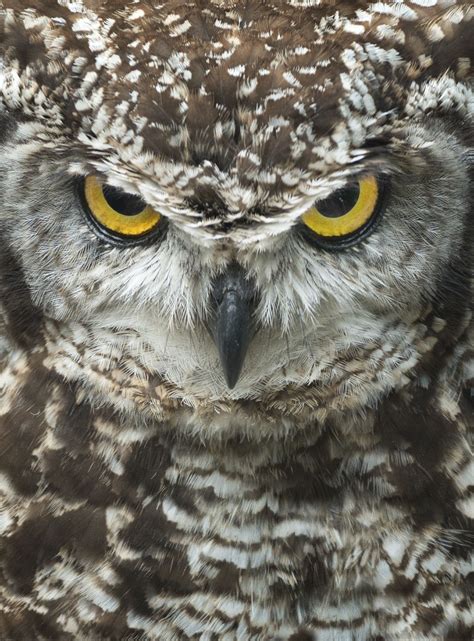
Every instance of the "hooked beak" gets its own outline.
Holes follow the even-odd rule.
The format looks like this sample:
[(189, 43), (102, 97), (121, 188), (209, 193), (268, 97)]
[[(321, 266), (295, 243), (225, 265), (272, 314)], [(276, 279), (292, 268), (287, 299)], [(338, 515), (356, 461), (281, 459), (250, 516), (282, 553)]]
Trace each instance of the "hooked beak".
[(252, 335), (251, 320), (254, 304), (254, 294), (251, 284), (246, 280), (243, 270), (237, 264), (233, 264), (215, 280), (212, 294), (215, 304), (215, 310), (210, 329), (219, 353), (221, 363), (227, 384), (230, 389), (234, 388), (238, 380)]

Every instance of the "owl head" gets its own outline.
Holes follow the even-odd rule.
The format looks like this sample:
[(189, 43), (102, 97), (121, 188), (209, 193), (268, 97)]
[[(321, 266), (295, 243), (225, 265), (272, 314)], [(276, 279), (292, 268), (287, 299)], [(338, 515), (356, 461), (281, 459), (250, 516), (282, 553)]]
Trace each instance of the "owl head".
[(347, 2), (283, 0), (247, 2), (134, 2), (51, 0), (41, 3), (13, 1), (0, 2), (2, 24), (0, 192), (4, 317), (11, 340), (55, 351), (57, 371), (110, 395), (99, 373), (124, 391), (140, 387), (142, 406), (155, 413), (167, 403), (224, 413), (229, 407), (281, 417), (324, 418), (330, 411), (361, 411), (417, 376), (429, 385), (425, 357), (441, 358), (467, 321), (471, 248), (469, 173), (472, 160), (472, 92), (470, 85), (469, 4), (453, 0), (397, 2)]

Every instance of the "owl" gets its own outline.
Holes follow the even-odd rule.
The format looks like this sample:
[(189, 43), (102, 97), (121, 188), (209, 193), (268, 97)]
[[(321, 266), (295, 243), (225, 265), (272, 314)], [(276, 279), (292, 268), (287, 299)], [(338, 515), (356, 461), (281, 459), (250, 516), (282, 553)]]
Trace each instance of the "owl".
[(474, 464), (472, 454), (474, 354), (472, 324), (473, 170), (472, 4), (455, 0), (128, 0), (0, 0), (0, 638), (11, 641), (469, 641), (473, 633)]

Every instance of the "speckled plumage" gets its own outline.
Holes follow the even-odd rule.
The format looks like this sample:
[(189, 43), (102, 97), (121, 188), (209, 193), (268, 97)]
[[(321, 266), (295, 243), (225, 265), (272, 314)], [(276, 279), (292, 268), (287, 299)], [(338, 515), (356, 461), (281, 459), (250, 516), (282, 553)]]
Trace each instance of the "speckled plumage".
[[(0, 281), (2, 370), (0, 376), (0, 639), (134, 639), (172, 641), (467, 641), (472, 638), (473, 461), (469, 441), (473, 427), (472, 264), (472, 4), (453, 0), (390, 2), (306, 0), (115, 2), (108, 0), (1, 0), (0, 5)], [(309, 206), (360, 175), (378, 171), (391, 183), (388, 205), (375, 231), (358, 245), (337, 253), (320, 250), (301, 237), (299, 219)], [(212, 280), (234, 262), (244, 268), (258, 295), (254, 318), (256, 330), (238, 385), (228, 390), (208, 328)], [(150, 244), (117, 247), (99, 239), (87, 221), (77, 191), (78, 179), (92, 173), (152, 204), (168, 220), (165, 236)]]

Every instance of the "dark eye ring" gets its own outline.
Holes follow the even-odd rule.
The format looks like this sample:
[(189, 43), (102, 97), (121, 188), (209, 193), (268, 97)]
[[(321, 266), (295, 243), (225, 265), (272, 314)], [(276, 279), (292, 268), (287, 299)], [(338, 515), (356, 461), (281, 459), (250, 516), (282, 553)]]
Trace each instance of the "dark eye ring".
[(106, 240), (130, 244), (136, 244), (157, 235), (163, 231), (166, 220), (162, 215), (138, 196), (101, 182), (95, 175), (89, 175), (81, 181), (79, 189), (82, 202), (90, 223), (98, 235)]
[(327, 198), (317, 202), (301, 217), (301, 226), (306, 238), (323, 249), (334, 250), (347, 248), (361, 241), (373, 231), (383, 212), (385, 206), (388, 189), (388, 178), (368, 174), (336, 191)]

